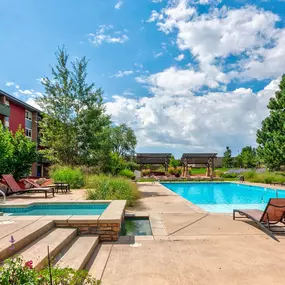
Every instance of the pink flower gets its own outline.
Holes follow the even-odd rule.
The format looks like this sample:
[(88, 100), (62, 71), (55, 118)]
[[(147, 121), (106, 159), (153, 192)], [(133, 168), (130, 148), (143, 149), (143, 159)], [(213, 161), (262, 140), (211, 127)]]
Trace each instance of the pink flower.
[(24, 267), (29, 267), (27, 268), (33, 269), (33, 261), (31, 260), (26, 262)]

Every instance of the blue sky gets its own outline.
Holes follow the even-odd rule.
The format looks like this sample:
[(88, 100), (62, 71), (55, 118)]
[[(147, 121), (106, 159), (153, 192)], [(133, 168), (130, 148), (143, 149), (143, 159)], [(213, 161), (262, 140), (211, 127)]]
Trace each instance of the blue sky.
[(168, 0), (87, 0), (83, 1), (57, 0), (42, 1), (34, 0), (2, 0), (0, 4), (0, 31), (1, 35), (0, 54), (0, 89), (34, 105), (34, 98), (44, 92), (39, 79), (50, 74), (50, 66), (55, 63), (54, 53), (58, 46), (65, 45), (70, 54), (70, 59), (85, 56), (90, 59), (88, 78), (105, 91), (104, 97), (107, 111), (111, 114), (115, 123), (126, 123), (135, 129), (139, 142), (137, 151), (169, 151), (178, 156), (183, 152), (215, 151), (221, 154), (227, 144), (235, 153), (247, 144), (255, 145), (255, 134), (261, 123), (268, 113), (266, 108), (269, 98), (275, 94), (281, 74), (285, 73), (285, 24), (284, 19), (285, 1)]

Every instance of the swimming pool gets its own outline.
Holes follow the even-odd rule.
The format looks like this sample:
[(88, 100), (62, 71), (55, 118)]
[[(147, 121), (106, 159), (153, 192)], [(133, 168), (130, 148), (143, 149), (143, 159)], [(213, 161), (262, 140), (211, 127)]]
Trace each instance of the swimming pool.
[(19, 207), (6, 207), (0, 206), (0, 212), (4, 212), (4, 215), (23, 216), (49, 215), (101, 215), (109, 205), (109, 203), (52, 203), (46, 204), (42, 203), (36, 203), (31, 205), (22, 207), (18, 206)]
[(241, 184), (229, 183), (161, 183), (166, 187), (174, 192), (208, 212), (225, 213), (232, 212), (233, 209), (257, 209), (264, 210), (269, 198), (277, 198), (275, 197), (285, 198), (285, 190), (278, 190)]

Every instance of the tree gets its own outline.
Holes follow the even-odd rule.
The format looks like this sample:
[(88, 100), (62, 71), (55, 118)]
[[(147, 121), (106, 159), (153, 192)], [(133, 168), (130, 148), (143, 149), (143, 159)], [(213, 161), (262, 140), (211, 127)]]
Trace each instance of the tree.
[(257, 156), (256, 149), (250, 146), (243, 147), (240, 155), (240, 159), (243, 167), (248, 168), (256, 167), (257, 163)]
[(101, 89), (96, 89), (94, 83), (90, 84), (87, 83), (87, 68), (88, 62), (85, 57), (78, 59), (74, 62), (71, 62), (71, 70), (68, 66), (68, 54), (64, 47), (57, 50), (56, 54), (57, 64), (52, 70), (52, 79), (45, 77), (42, 82), (45, 88), (45, 94), (37, 99), (44, 113), (42, 121), (40, 122), (41, 144), (44, 148), (41, 151), (42, 154), (55, 163), (74, 165), (78, 164), (93, 165), (103, 160), (109, 155), (111, 148), (109, 137), (110, 118), (105, 112), (102, 96), (103, 93)]
[(16, 180), (17, 180), (24, 176), (28, 175), (31, 169), (32, 163), (36, 161), (37, 154), (36, 151), (36, 144), (25, 136), (24, 132), (21, 128), (13, 135), (8, 129), (4, 128), (0, 121), (0, 174), (13, 174)]
[(285, 164), (285, 74), (284, 74), (279, 85), (280, 89), (275, 93), (275, 97), (271, 98), (267, 107), (268, 107), (270, 113), (268, 117), (262, 122), (262, 127), (257, 132), (258, 154), (265, 163), (268, 168), (272, 170), (279, 170), (281, 166)]
[(111, 140), (112, 144), (113, 152), (119, 154), (117, 155), (122, 156), (133, 155), (134, 154), (137, 141), (134, 131), (125, 124), (121, 124), (121, 125), (113, 127), (111, 130)]
[(173, 157), (175, 156), (171, 156), (170, 163), (169, 161), (169, 166), (173, 167), (175, 169), (179, 166), (181, 165), (181, 161), (179, 160), (177, 160)]
[(231, 148), (230, 150), (229, 146), (227, 146), (226, 148), (226, 152), (225, 150), (222, 162), (223, 167), (225, 167), (229, 168), (233, 166), (233, 161)]

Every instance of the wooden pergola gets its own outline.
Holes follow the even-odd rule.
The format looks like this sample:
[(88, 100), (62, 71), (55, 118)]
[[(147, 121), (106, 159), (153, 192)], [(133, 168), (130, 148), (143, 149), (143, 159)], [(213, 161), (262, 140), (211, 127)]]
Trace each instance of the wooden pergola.
[[(188, 170), (189, 164), (202, 164), (206, 165), (207, 169), (207, 171), (206, 175), (209, 177), (213, 177), (214, 175), (214, 163), (216, 156), (217, 158), (217, 153), (184, 153), (181, 158), (181, 161), (183, 165), (183, 170), (182, 172), (184, 177), (189, 177), (189, 168)], [(186, 171), (186, 176), (185, 174)]]
[(168, 166), (172, 155), (170, 154), (172, 153), (137, 153), (136, 158), (137, 162), (140, 166), (142, 169), (142, 166), (146, 164), (155, 165), (163, 165), (165, 169), (165, 172), (166, 174), (168, 170)]

